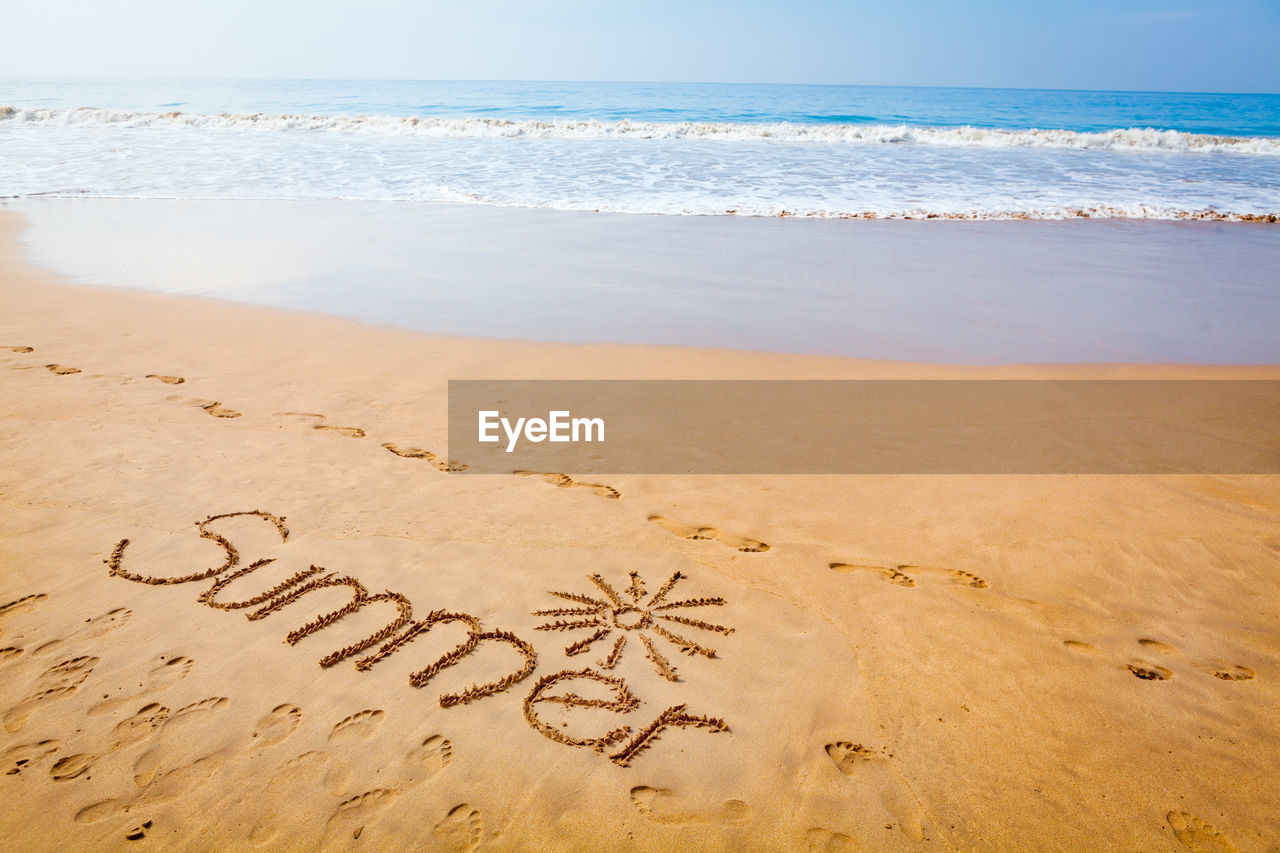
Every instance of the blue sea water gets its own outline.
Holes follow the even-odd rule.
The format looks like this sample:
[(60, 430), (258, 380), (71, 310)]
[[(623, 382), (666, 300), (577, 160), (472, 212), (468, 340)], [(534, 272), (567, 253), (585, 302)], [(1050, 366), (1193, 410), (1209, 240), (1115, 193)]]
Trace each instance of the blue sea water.
[(441, 201), (634, 213), (909, 218), (1063, 218), (1077, 216), (1228, 219), (1280, 214), (1280, 95), (1202, 94), (728, 84), (564, 83), (436, 81), (233, 81), (51, 82), (0, 82), (0, 197), (53, 196)]

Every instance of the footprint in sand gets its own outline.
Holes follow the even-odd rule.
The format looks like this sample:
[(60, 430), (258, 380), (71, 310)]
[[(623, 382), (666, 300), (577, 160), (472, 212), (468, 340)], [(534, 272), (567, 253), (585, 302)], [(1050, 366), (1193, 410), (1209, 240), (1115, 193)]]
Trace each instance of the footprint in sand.
[(74, 635), (76, 639), (95, 639), (103, 636), (125, 625), (132, 617), (132, 611), (125, 608), (117, 608), (92, 619), (86, 619), (85, 626), (79, 630)]
[(122, 696), (105, 698), (89, 708), (87, 712), (88, 716), (98, 716), (112, 713), (122, 708), (135, 703), (142, 697), (159, 692), (186, 677), (195, 663), (189, 658), (178, 656), (170, 658), (162, 657), (144, 677), (143, 685), (135, 692)]
[(351, 438), (363, 438), (367, 435), (364, 430), (358, 427), (344, 427), (328, 425), (322, 422), (327, 420), (327, 416), (318, 413), (298, 412), (276, 412), (276, 416), (283, 416), (298, 417), (321, 421), (321, 423), (313, 424), (313, 430), (331, 432)]
[(861, 848), (849, 836), (819, 827), (807, 829), (803, 838), (803, 849), (809, 853), (850, 853)]
[(237, 418), (242, 416), (242, 413), (228, 408), (216, 401), (192, 400), (188, 404), (197, 406), (207, 412), (210, 416), (218, 418)]
[(48, 596), (42, 593), (38, 593), (25, 596), (0, 606), (0, 620), (27, 610), (39, 603), (46, 600)]
[[(1163, 681), (1172, 678), (1172, 672), (1164, 667), (1138, 659), (1135, 659), (1124, 666), (1137, 678), (1150, 681)], [(1173, 648), (1157, 641), (1139, 639), (1139, 643), (1143, 648), (1156, 653), (1172, 654)]]
[(769, 550), (771, 546), (761, 541), (723, 532), (714, 527), (690, 525), (654, 514), (648, 517), (649, 521), (656, 524), (676, 536), (691, 540), (714, 540), (744, 553), (761, 553)]
[(1255, 676), (1254, 670), (1242, 665), (1230, 664), (1222, 661), (1200, 662), (1187, 660), (1176, 647), (1150, 638), (1140, 638), (1138, 642), (1140, 646), (1151, 652), (1175, 658), (1186, 663), (1196, 669), (1225, 681), (1245, 681), (1252, 680)]
[(582, 488), (590, 490), (594, 494), (605, 498), (616, 499), (621, 498), (621, 493), (612, 487), (603, 484), (580, 482), (576, 481), (566, 474), (553, 472), (540, 472), (521, 470), (516, 470), (512, 473), (519, 476), (541, 478), (549, 484), (562, 488)]
[(859, 790), (879, 805), (889, 820), (883, 821), (888, 829), (894, 825), (915, 842), (926, 839), (929, 823), (921, 804), (890, 762), (889, 757), (857, 743), (838, 741), (825, 745), (825, 751), (838, 770), (856, 784)]
[(258, 721), (255, 725), (252, 737), (257, 740), (258, 745), (269, 746), (282, 742), (297, 728), (301, 720), (301, 709), (294, 705), (288, 704), (283, 704), (278, 706)]
[(341, 849), (346, 847), (349, 840), (359, 839), (366, 825), (376, 821), (398, 797), (398, 792), (388, 789), (374, 789), (355, 796), (339, 804), (327, 822), (321, 849)]
[(283, 762), (272, 774), (266, 786), (265, 793), (267, 807), (264, 812), (272, 822), (257, 824), (251, 829), (250, 840), (257, 845), (271, 844), (278, 836), (283, 826), (282, 819), (296, 818), (291, 812), (292, 804), (299, 802), (314, 802), (317, 798), (317, 783), (332, 797), (341, 797), (347, 794), (352, 774), (350, 767), (343, 761), (323, 752), (310, 751)]
[(990, 586), (986, 580), (966, 571), (950, 569), (944, 569), (904, 564), (892, 567), (864, 564), (834, 562), (827, 565), (834, 572), (850, 574), (865, 572), (879, 574), (885, 581), (906, 587), (915, 587), (917, 582), (913, 575), (939, 575), (952, 578), (959, 585), (982, 589)]
[(313, 426), (313, 429), (319, 431), (330, 431), (351, 438), (363, 438), (367, 436), (363, 429), (356, 427), (340, 427), (320, 424)]
[(1241, 665), (1222, 664), (1214, 668), (1211, 673), (1215, 678), (1228, 681), (1244, 681), (1251, 680), (1255, 677), (1255, 673), (1250, 669)]
[(639, 813), (655, 823), (666, 824), (711, 823), (742, 823), (750, 819), (750, 809), (744, 801), (733, 799), (724, 801), (714, 813), (701, 813), (680, 808), (676, 795), (671, 790), (646, 786), (638, 786), (630, 790), (631, 801)]
[(483, 837), (483, 824), (480, 812), (471, 808), (466, 802), (453, 807), (441, 821), (434, 826), (433, 832), (441, 848), (458, 853), (468, 853), (478, 848)]
[(409, 769), (410, 777), (408, 784), (413, 784), (433, 778), (446, 768), (452, 760), (452, 743), (441, 735), (432, 735), (424, 740), (421, 745), (410, 752), (406, 757), (405, 763)]
[(840, 573), (874, 572), (881, 575), (883, 579), (891, 583), (907, 587), (915, 587), (914, 579), (901, 570), (908, 567), (904, 565), (896, 568), (869, 565), (834, 562), (828, 564), (831, 570)]
[(97, 639), (125, 625), (132, 618), (132, 611), (125, 608), (117, 608), (92, 619), (86, 619), (84, 625), (68, 637), (48, 641), (32, 651), (33, 656), (44, 656), (57, 651), (72, 643), (87, 639)]
[(350, 766), (345, 762), (326, 753), (311, 750), (283, 763), (272, 776), (268, 784), (268, 793), (276, 793), (303, 783), (312, 783), (318, 781), (331, 796), (340, 797), (347, 793), (352, 773)]
[(180, 767), (175, 768), (156, 778), (154, 782), (133, 797), (124, 797), (97, 802), (84, 807), (72, 818), (79, 823), (92, 823), (137, 812), (175, 800), (192, 788), (202, 783), (217, 773), (224, 764), (226, 757), (220, 753), (202, 757)]
[(880, 755), (873, 750), (861, 745), (843, 741), (826, 744), (825, 751), (844, 775), (852, 775), (860, 763), (879, 759)]
[(1237, 848), (1222, 834), (1196, 816), (1184, 812), (1170, 811), (1166, 818), (1176, 837), (1184, 846), (1196, 853), (1238, 853)]
[(136, 381), (135, 377), (114, 374), (93, 374), (86, 377), (92, 379), (108, 380), (116, 385), (121, 386), (134, 384)]
[(443, 472), (457, 472), (465, 470), (469, 467), (459, 461), (442, 461), (437, 454), (423, 449), (412, 447), (403, 448), (393, 443), (383, 443), (381, 446), (393, 454), (402, 458), (419, 459), (430, 462), (434, 467)]
[(5, 775), (16, 775), (39, 764), (43, 759), (56, 752), (61, 746), (61, 742), (53, 739), (47, 739), (35, 743), (23, 744), (12, 747), (0, 754), (0, 765)]
[(117, 724), (113, 729), (111, 741), (107, 754), (121, 750), (150, 739), (166, 722), (170, 713), (169, 709), (157, 703), (150, 703), (140, 708), (130, 716)]
[(344, 719), (335, 726), (328, 738), (329, 743), (346, 743), (368, 739), (373, 735), (382, 724), (385, 714), (382, 710), (374, 709), (366, 709)]
[(171, 385), (183, 384), (185, 381), (184, 377), (155, 374), (147, 374), (144, 378), (152, 379)]
[(78, 368), (56, 364), (48, 364), (44, 366), (51, 372), (57, 375), (69, 375), (76, 374), (82, 371)]
[(1126, 664), (1126, 668), (1137, 678), (1150, 681), (1161, 681), (1170, 679), (1172, 675), (1171, 671), (1161, 666), (1138, 660)]
[(164, 719), (158, 733), (160, 743), (139, 757), (133, 767), (133, 782), (140, 787), (144, 787), (182, 763), (188, 751), (185, 747), (195, 740), (188, 733), (192, 727), (208, 723), (208, 716), (223, 709), (230, 703), (226, 697), (210, 697), (175, 710)]
[(60, 662), (44, 672), (37, 680), (32, 694), (8, 710), (3, 717), (4, 728), (10, 733), (20, 731), (33, 714), (46, 704), (75, 694), (81, 685), (89, 676), (99, 659), (91, 656), (82, 656)]
[(17, 346), (5, 345), (0, 347), (0, 349), (8, 350), (15, 353), (24, 354), (33, 352), (34, 348), (27, 346)]
[(62, 757), (50, 768), (50, 776), (55, 781), (70, 781), (88, 773), (96, 763), (99, 756), (83, 753)]

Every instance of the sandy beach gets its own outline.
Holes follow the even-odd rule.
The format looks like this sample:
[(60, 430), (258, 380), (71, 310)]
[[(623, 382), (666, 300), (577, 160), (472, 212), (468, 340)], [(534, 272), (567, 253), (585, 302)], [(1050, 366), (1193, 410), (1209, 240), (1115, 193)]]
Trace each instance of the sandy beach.
[(673, 347), (557, 344), (427, 335), (327, 316), (185, 296), (73, 285), (30, 264), (19, 241), (23, 218), (0, 210), (0, 697), (1, 833), (9, 849), (341, 849), (1275, 850), (1280, 838), (1280, 531), (1280, 482), (1269, 476), (620, 476), (604, 481), (559, 471), (507, 476), (448, 472), (446, 384), (450, 378), (1280, 378), (1280, 368), (1101, 365), (965, 367)]

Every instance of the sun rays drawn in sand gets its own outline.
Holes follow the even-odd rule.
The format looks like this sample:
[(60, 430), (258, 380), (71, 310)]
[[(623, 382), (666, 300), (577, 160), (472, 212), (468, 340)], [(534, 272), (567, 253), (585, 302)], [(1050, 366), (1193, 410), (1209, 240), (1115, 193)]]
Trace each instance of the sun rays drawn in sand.
[(644, 647), (646, 656), (660, 675), (670, 681), (679, 681), (678, 672), (654, 641), (655, 637), (666, 641), (686, 655), (714, 658), (716, 651), (675, 632), (676, 627), (730, 635), (735, 629), (670, 612), (676, 610), (725, 605), (723, 597), (693, 598), (669, 601), (668, 597), (678, 583), (687, 577), (677, 570), (653, 596), (646, 596), (645, 584), (637, 571), (630, 573), (630, 584), (621, 594), (599, 574), (590, 575), (589, 579), (603, 594), (603, 599), (580, 593), (555, 591), (550, 594), (581, 606), (535, 610), (534, 615), (554, 620), (538, 626), (534, 630), (551, 631), (591, 630), (591, 634), (565, 646), (565, 655), (572, 656), (583, 654), (598, 642), (618, 634), (607, 657), (597, 664), (603, 669), (613, 669), (619, 662), (630, 636), (634, 636)]

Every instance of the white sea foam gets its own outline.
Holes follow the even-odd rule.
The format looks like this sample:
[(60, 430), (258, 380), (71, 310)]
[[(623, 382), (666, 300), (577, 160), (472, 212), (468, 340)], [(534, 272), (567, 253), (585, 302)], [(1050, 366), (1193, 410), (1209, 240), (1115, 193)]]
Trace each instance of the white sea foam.
[(589, 119), (544, 120), (344, 117), (0, 108), (0, 197), (67, 196), (134, 198), (343, 199), (445, 202), (644, 214), (789, 216), (822, 218), (1053, 219), (1088, 217), (1155, 219), (1274, 220), (1280, 207), (1280, 139), (1226, 137), (1148, 130), (1115, 130), (1102, 133), (844, 125), (613, 122)]
[(975, 127), (930, 127), (877, 124), (830, 124), (606, 121), (592, 120), (523, 120), (470, 117), (463, 118), (262, 114), (149, 113), (89, 108), (53, 109), (0, 106), (0, 126), (32, 125), (144, 129), (148, 128), (230, 130), (273, 132), (323, 132), (448, 138), (629, 139), (640, 139), (794, 143), (908, 145), (951, 147), (1065, 149), (1209, 154), (1216, 153), (1280, 156), (1280, 138), (1222, 136), (1138, 127), (1094, 132), (1045, 129), (1012, 130)]

